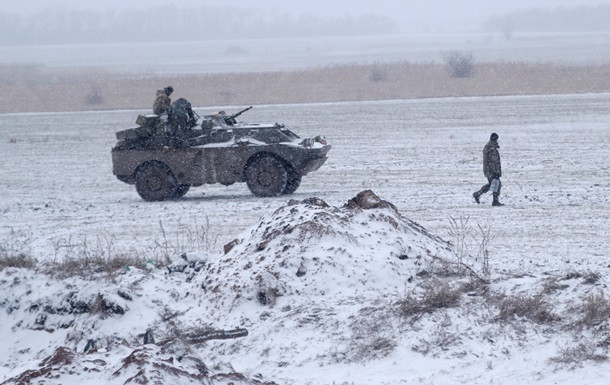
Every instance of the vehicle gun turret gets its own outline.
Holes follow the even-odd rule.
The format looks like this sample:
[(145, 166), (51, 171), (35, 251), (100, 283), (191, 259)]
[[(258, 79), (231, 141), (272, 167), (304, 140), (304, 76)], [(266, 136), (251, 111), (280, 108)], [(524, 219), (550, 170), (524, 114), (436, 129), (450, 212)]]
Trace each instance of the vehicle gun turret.
[(253, 106), (250, 106), (234, 114), (224, 117), (225, 123), (228, 125), (233, 125), (237, 123), (236, 118), (242, 114), (243, 113), (253, 108)]

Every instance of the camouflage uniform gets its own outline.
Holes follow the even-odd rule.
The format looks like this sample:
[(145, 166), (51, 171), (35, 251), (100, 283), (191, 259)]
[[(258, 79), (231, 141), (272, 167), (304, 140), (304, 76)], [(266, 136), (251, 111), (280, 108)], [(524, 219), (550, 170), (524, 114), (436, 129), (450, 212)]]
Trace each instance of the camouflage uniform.
[(489, 191), (495, 179), (497, 182), (497, 187), (493, 193), (493, 199), (492, 206), (499, 206), (503, 205), (499, 201), (501, 186), (500, 178), (502, 174), (500, 156), (499, 152), (498, 135), (494, 133), (490, 136), (490, 141), (483, 147), (483, 171), (485, 176), (488, 180), (488, 183), (481, 187), (482, 188), (473, 194), (476, 203), (480, 203), (479, 199), (481, 195)]
[(197, 119), (196, 119), (190, 102), (182, 98), (180, 98), (173, 102), (167, 112), (168, 116), (166, 129), (168, 129), (170, 144), (175, 147), (184, 147), (188, 146), (188, 140), (193, 137), (194, 131), (191, 130), (196, 124)]
[(483, 153), (483, 171), (486, 178), (490, 179), (494, 179), (494, 177), (501, 177), (502, 172), (501, 169), (501, 164), (500, 155), (498, 150), (500, 146), (499, 145), (496, 140), (491, 140), (484, 146)]
[(159, 115), (166, 113), (169, 108), (171, 104), (171, 100), (169, 96), (163, 88), (162, 90), (157, 90), (156, 94), (156, 98), (153, 105), (153, 113)]

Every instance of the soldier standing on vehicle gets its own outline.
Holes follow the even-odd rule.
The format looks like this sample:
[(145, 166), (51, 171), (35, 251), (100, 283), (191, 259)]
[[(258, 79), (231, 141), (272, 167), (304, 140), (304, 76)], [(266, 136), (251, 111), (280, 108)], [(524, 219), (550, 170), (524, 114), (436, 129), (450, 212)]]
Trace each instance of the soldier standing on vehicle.
[(503, 204), (499, 202), (499, 198), (501, 187), (500, 178), (502, 174), (500, 156), (498, 149), (499, 149), (498, 139), (499, 137), (497, 133), (491, 133), (490, 140), (484, 147), (483, 152), (483, 171), (485, 176), (488, 180), (488, 183), (482, 186), (480, 190), (473, 193), (473, 197), (478, 205), (480, 202), (480, 196), (491, 189), (493, 194), (492, 206), (503, 206)]
[(161, 90), (157, 90), (156, 94), (156, 98), (153, 105), (153, 113), (159, 115), (165, 114), (171, 105), (171, 101), (170, 96), (173, 91), (173, 87), (168, 86)]

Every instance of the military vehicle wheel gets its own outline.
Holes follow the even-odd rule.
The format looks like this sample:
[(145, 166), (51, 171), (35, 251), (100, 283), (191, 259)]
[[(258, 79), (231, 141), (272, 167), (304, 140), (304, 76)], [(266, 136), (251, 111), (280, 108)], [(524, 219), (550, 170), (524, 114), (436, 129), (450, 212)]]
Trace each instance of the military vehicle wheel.
[(285, 189), (287, 184), (288, 176), (287, 170), (283, 163), (279, 160), (270, 156), (264, 156), (256, 159), (248, 165), (245, 171), (245, 177), (247, 185), (250, 190), (254, 195), (266, 197), (267, 196), (276, 196), (282, 193)]
[(165, 164), (158, 162), (151, 162), (142, 167), (136, 174), (136, 189), (141, 198), (147, 201), (161, 201), (171, 199), (176, 196), (177, 191), (179, 187), (174, 176), (169, 168)]
[(176, 192), (174, 196), (173, 195), (173, 199), (179, 199), (183, 197), (189, 191), (190, 187), (190, 185), (179, 185), (176, 190)]
[(285, 188), (282, 192), (282, 194), (291, 194), (295, 192), (298, 188), (300, 185), (302, 178), (302, 176), (298, 174), (293, 170), (290, 170), (288, 173), (287, 183)]

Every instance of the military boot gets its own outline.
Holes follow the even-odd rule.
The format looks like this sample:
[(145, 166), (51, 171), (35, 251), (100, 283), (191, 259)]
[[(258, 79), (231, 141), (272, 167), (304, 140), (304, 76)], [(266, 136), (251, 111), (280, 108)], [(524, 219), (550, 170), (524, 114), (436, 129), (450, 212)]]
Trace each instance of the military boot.
[(480, 199), (481, 193), (478, 191), (473, 193), (473, 197), (476, 203), (479, 204), (480, 204)]
[(493, 193), (493, 197), (492, 206), (504, 206), (504, 204), (500, 203), (499, 198), (499, 194), (495, 193)]

